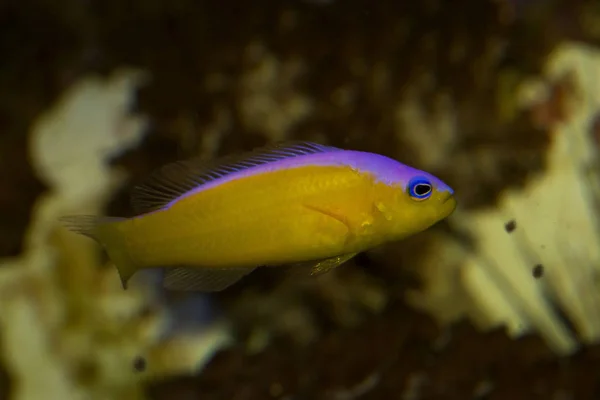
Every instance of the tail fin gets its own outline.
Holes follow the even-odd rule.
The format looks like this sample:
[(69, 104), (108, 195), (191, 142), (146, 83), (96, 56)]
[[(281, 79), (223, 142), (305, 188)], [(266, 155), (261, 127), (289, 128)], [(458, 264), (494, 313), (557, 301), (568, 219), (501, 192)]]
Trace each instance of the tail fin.
[(102, 245), (117, 269), (124, 289), (126, 289), (128, 281), (138, 269), (127, 250), (125, 233), (120, 227), (118, 223), (124, 221), (126, 218), (85, 215), (76, 215), (72, 216), (66, 216), (59, 219), (65, 228), (93, 239)]

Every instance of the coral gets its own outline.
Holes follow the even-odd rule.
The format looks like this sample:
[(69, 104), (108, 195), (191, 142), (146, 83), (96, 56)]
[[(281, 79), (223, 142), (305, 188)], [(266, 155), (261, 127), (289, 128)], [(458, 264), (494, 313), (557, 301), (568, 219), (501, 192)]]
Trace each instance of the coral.
[[(557, 48), (549, 57), (544, 78), (523, 83), (523, 100), (538, 124), (543, 124), (551, 130), (553, 139), (548, 155), (548, 166), (543, 176), (538, 177), (523, 190), (504, 192), (497, 208), (462, 214), (452, 220), (457, 229), (468, 232), (475, 238), (476, 249), (463, 249), (459, 281), (473, 301), (471, 314), (486, 315), (481, 327), (507, 325), (515, 335), (536, 329), (558, 353), (572, 353), (582, 343), (594, 343), (600, 340), (600, 322), (596, 316), (600, 307), (597, 278), (600, 261), (597, 210), (598, 153), (591, 128), (600, 108), (600, 74), (600, 51), (592, 47), (566, 42)], [(444, 274), (438, 271), (444, 268), (436, 258), (431, 272), (426, 275), (434, 286)], [(517, 220), (520, 228), (509, 234), (501, 228), (510, 219)], [(447, 319), (447, 306), (441, 303), (427, 309)], [(534, 280), (532, 273), (538, 264), (543, 266), (543, 277)], [(557, 307), (562, 311), (572, 326), (565, 323)], [(419, 305), (423, 296), (417, 296), (412, 304)]]
[[(127, 114), (132, 91), (140, 82), (140, 72), (123, 70), (104, 80), (91, 77), (78, 83), (65, 93), (56, 106), (38, 119), (31, 135), (31, 159), (38, 176), (51, 188), (36, 203), (23, 254), (16, 258), (3, 260), (0, 270), (0, 323), (2, 362), (11, 382), (10, 399), (142, 399), (139, 382), (147, 377), (194, 370), (202, 365), (204, 358), (227, 339), (226, 328), (220, 324), (213, 326), (205, 335), (165, 336), (169, 321), (166, 310), (153, 300), (150, 292), (142, 286), (124, 292), (114, 267), (100, 265), (94, 244), (57, 226), (59, 217), (65, 214), (82, 212), (99, 213), (124, 176), (108, 166), (110, 158), (138, 143), (145, 128), (145, 119)], [(146, 370), (141, 373), (134, 368), (140, 356), (145, 360)]]

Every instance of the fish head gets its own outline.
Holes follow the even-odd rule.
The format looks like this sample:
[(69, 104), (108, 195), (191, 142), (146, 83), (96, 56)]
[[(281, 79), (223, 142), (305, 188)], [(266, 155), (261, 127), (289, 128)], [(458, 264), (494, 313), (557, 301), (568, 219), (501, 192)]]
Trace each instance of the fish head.
[(392, 205), (388, 209), (388, 220), (392, 223), (394, 236), (403, 237), (422, 231), (451, 215), (457, 207), (457, 203), (453, 189), (440, 179), (429, 173), (408, 167), (401, 173), (402, 177), (394, 186)]

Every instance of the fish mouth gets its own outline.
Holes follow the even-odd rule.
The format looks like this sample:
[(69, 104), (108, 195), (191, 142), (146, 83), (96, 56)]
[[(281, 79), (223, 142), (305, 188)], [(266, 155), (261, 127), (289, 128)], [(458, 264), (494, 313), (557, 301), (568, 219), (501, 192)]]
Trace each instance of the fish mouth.
[(456, 199), (451, 192), (446, 192), (442, 197), (442, 203), (441, 203), (444, 209), (447, 213), (447, 215), (449, 215), (453, 213), (457, 206), (457, 202)]
[(441, 194), (441, 197), (442, 203), (446, 203), (447, 202), (453, 198), (453, 193), (446, 191)]

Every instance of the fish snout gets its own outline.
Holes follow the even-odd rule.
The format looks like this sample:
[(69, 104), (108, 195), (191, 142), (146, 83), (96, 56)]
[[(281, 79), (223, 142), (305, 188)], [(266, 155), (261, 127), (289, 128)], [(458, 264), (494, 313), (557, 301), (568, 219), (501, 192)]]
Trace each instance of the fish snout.
[(440, 195), (440, 199), (442, 203), (445, 203), (449, 201), (454, 198), (453, 193), (450, 191), (442, 191)]
[(438, 198), (441, 203), (438, 203), (440, 208), (440, 212), (443, 217), (444, 218), (448, 216), (453, 213), (457, 206), (457, 202), (452, 191), (441, 191)]

